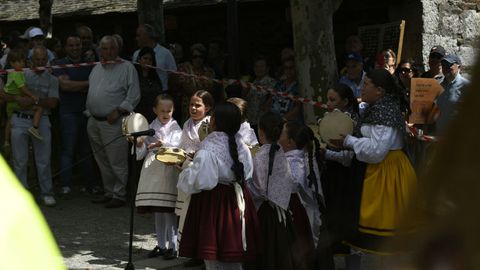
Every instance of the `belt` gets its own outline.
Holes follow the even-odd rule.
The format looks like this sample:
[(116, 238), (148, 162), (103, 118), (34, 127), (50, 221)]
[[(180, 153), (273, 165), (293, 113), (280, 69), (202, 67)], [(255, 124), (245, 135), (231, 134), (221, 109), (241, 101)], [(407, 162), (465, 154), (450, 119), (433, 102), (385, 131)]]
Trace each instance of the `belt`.
[[(107, 117), (101, 117), (92, 115), (93, 118), (98, 121), (107, 121)], [(126, 116), (130, 114), (130, 112), (125, 112), (121, 111), (123, 112), (119, 112), (120, 116)]]
[(107, 121), (107, 117), (100, 117), (94, 116), (92, 115), (93, 118), (98, 121)]
[(19, 118), (28, 119), (33, 119), (34, 116), (29, 114), (21, 113), (23, 112), (14, 111), (13, 113), (17, 115)]

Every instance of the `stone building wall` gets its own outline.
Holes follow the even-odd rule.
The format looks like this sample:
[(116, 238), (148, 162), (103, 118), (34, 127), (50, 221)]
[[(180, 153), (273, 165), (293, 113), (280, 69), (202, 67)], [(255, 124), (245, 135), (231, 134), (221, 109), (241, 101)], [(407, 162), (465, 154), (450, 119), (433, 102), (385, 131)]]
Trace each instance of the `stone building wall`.
[(422, 53), (424, 63), (427, 63), (430, 48), (436, 45), (441, 45), (446, 49), (447, 53), (453, 53), (458, 55), (462, 61), (464, 71), (468, 73), (471, 67), (475, 64), (475, 60), (478, 53), (478, 49), (480, 40), (480, 0), (422, 0), (423, 12), (423, 38), (422, 36), (423, 49)]

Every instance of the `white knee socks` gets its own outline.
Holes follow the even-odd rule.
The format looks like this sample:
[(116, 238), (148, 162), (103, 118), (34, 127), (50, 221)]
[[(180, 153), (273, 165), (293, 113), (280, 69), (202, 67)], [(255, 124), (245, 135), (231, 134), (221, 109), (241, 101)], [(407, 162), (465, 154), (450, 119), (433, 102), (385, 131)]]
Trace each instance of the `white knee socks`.
[[(155, 213), (155, 230), (156, 230), (158, 246), (161, 248), (167, 248), (173, 249), (175, 252), (177, 249), (177, 228), (176, 215), (173, 213)], [(168, 247), (167, 246), (167, 240), (168, 242)]]

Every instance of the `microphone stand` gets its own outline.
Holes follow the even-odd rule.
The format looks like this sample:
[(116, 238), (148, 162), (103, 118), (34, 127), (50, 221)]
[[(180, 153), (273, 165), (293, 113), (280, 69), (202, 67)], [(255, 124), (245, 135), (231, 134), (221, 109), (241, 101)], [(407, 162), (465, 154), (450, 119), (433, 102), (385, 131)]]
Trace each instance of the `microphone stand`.
[(130, 178), (132, 179), (131, 184), (131, 190), (130, 213), (130, 217), (129, 240), (129, 255), (128, 262), (125, 268), (125, 270), (135, 270), (132, 260), (133, 238), (134, 216), (135, 203), (136, 191), (136, 178), (137, 174), (136, 169), (136, 151), (137, 139), (140, 135), (133, 135), (133, 146), (134, 150), (132, 154), (131, 155), (132, 162), (131, 167), (132, 172)]

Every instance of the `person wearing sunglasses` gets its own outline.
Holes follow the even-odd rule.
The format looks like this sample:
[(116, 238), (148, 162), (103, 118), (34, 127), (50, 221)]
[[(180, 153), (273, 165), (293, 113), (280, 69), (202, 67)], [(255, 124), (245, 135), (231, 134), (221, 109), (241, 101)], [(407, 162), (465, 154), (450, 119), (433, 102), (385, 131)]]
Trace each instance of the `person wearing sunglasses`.
[(415, 61), (411, 59), (406, 59), (408, 60), (402, 60), (399, 64), (395, 72), (396, 77), (397, 76), (399, 84), (403, 87), (407, 94), (408, 94), (409, 91), (411, 86), (411, 79), (417, 77), (418, 77), (418, 70), (416, 66), (415, 65)]
[(422, 78), (434, 78), (440, 83), (442, 82), (444, 77), (442, 72), (441, 63), (442, 58), (445, 57), (446, 53), (445, 49), (441, 46), (437, 45), (431, 48), (428, 61), (429, 69), (429, 70), (421, 75)]
[(434, 117), (436, 121), (436, 131), (437, 135), (442, 133), (447, 125), (456, 114), (457, 105), (461, 100), (465, 87), (471, 82), (460, 74), (462, 63), (459, 57), (454, 54), (448, 54), (441, 61), (442, 71), (444, 75), (444, 79), (441, 85), (443, 87), (444, 91), (440, 93), (436, 100), (436, 104), (439, 110)]

